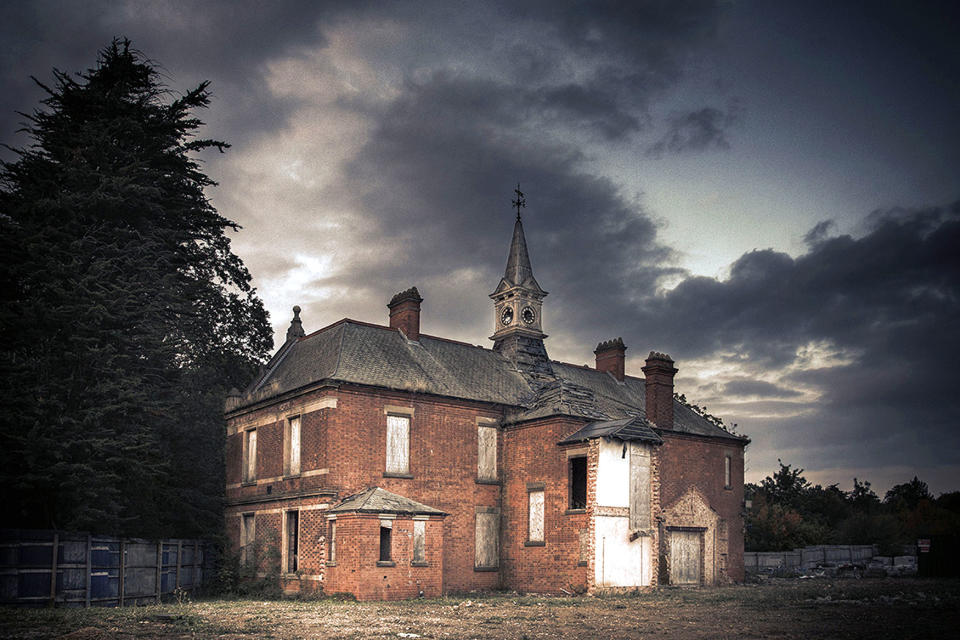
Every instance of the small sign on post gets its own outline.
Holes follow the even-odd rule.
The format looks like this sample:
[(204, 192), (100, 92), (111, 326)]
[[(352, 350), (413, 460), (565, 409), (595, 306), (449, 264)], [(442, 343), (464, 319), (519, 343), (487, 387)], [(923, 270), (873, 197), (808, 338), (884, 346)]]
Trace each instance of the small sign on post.
[(917, 542), (918, 551), (921, 553), (929, 553), (931, 546), (931, 539), (918, 539)]

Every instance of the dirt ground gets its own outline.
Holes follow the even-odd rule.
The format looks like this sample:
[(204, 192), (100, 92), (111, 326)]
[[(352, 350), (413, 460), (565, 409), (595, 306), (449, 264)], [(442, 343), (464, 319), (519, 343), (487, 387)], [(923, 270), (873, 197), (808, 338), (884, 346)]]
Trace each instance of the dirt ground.
[(687, 590), (663, 589), (647, 594), (593, 597), (550, 597), (509, 594), (471, 594), (434, 600), (364, 603), (328, 599), (276, 601), (213, 599), (178, 604), (118, 609), (44, 609), (0, 608), (0, 638), (32, 640), (54, 638), (77, 640), (215, 638), (225, 640), (264, 638), (287, 640), (322, 638), (507, 638), (516, 640), (540, 638), (665, 638), (684, 640), (699, 638), (868, 638), (872, 640), (911, 638), (955, 638), (960, 627), (960, 581), (908, 579), (850, 580), (773, 580), (763, 584)]

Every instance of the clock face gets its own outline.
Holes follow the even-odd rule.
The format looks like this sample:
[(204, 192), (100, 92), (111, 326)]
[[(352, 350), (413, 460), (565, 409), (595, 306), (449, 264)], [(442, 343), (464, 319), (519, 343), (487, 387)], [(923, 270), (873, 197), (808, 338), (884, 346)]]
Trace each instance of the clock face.
[(536, 319), (536, 314), (532, 307), (527, 306), (522, 309), (521, 313), (521, 317), (524, 323), (528, 325), (532, 325)]
[(510, 324), (512, 322), (514, 313), (512, 307), (505, 307), (502, 311), (500, 315), (500, 320), (501, 324), (505, 326)]

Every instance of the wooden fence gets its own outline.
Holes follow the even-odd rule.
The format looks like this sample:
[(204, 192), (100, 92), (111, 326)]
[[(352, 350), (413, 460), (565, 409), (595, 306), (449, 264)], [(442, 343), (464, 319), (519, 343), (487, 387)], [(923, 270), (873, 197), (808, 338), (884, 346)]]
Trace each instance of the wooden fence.
[(171, 539), (156, 541), (129, 539), (56, 531), (20, 530), (0, 530), (0, 603), (41, 606), (117, 606), (159, 603), (164, 595), (192, 591), (202, 584), (204, 576), (212, 573), (210, 565), (204, 563), (214, 555), (206, 552), (205, 542), (198, 540)]

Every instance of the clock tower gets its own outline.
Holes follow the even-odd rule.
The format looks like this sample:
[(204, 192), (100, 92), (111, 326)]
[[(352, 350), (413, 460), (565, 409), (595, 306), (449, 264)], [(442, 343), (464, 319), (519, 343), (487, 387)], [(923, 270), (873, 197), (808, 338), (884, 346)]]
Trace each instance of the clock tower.
[(521, 371), (528, 373), (536, 372), (552, 376), (552, 370), (542, 340), (547, 337), (542, 330), (542, 300), (548, 294), (539, 285), (533, 275), (519, 210), (526, 205), (518, 184), (517, 198), (513, 203), (518, 210), (504, 275), (490, 297), (494, 302), (494, 333), (491, 337), (494, 342), (494, 349), (515, 363)]

